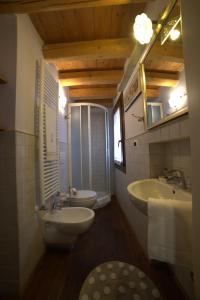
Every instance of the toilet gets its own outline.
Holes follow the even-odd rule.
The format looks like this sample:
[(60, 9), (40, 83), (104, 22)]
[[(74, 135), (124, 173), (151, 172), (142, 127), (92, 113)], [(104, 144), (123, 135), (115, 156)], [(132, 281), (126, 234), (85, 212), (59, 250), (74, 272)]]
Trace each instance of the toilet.
[(89, 229), (92, 224), (94, 220), (95, 214), (93, 210), (83, 207), (65, 207), (59, 210), (54, 210), (50, 212), (45, 212), (41, 217), (42, 224), (44, 237), (45, 241), (48, 246), (55, 246), (63, 248), (73, 248), (75, 242), (78, 236), (79, 235), (85, 232)]
[(73, 207), (80, 207), (93, 208), (97, 200), (97, 194), (95, 191), (87, 190), (75, 190), (75, 194), (71, 193), (71, 195), (67, 194), (66, 197), (66, 202), (69, 202), (69, 205)]

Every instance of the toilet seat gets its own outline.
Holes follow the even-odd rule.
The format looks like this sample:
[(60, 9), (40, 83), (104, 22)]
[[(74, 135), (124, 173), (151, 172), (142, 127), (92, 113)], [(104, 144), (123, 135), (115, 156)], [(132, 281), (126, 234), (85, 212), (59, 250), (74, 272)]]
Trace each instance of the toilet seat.
[(70, 201), (70, 205), (76, 207), (80, 207), (93, 208), (94, 204), (95, 205), (97, 198), (97, 193), (95, 191), (87, 190), (77, 190), (77, 193), (74, 195), (70, 195), (72, 196), (67, 195), (67, 200)]
[(77, 190), (77, 194), (75, 195), (71, 195), (70, 198), (77, 199), (87, 200), (88, 199), (95, 198), (97, 197), (97, 193), (95, 191), (89, 190)]

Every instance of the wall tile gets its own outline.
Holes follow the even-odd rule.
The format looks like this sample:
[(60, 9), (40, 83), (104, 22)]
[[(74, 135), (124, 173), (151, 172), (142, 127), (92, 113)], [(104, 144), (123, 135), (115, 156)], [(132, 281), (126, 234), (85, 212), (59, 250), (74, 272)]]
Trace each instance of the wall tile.
[(186, 138), (190, 136), (189, 127), (189, 118), (186, 116), (181, 120), (180, 125), (180, 137), (182, 138)]
[(187, 182), (188, 182), (188, 188), (192, 187), (191, 186), (191, 169), (190, 162), (191, 164), (190, 149), (190, 143), (189, 139), (181, 139), (183, 140), (178, 140), (160, 143), (150, 145), (150, 158), (151, 176), (156, 177), (163, 174), (163, 172), (164, 168), (171, 169), (178, 169), (182, 171), (183, 171), (185, 177)]
[[(127, 184), (139, 179), (143, 179), (153, 177), (157, 177), (163, 173), (164, 168), (174, 169), (175, 168), (183, 170), (189, 187), (189, 183), (191, 186), (190, 153), (189, 139), (181, 139), (181, 137), (187, 136), (188, 128), (188, 115), (179, 118), (152, 130), (147, 131), (140, 135), (126, 140), (126, 156), (127, 170), (126, 175), (118, 170), (114, 170), (118, 175), (115, 179), (115, 187), (120, 186), (122, 188), (123, 184)], [(138, 141), (136, 148), (133, 146), (134, 140)], [(126, 201), (121, 198), (121, 192), (118, 198), (121, 201)], [(124, 193), (127, 194), (126, 187), (124, 185)], [(117, 191), (117, 197), (119, 192)]]
[(176, 122), (173, 122), (169, 127), (168, 125), (169, 133), (169, 138), (165, 140), (173, 139), (171, 140), (175, 139), (180, 138), (181, 134), (180, 123), (175, 121)]
[(40, 225), (35, 213), (36, 197), (36, 193), (35, 189), (36, 185), (35, 170), (35, 140), (34, 136), (22, 133), (17, 133), (16, 140), (16, 159), (17, 157), (16, 165), (17, 187), (18, 218), (19, 234), (19, 244), (20, 274), (20, 287), (23, 288), (27, 281), (36, 264), (44, 251), (44, 245)]
[(18, 234), (17, 211), (16, 183), (16, 168), (15, 145), (15, 134), (12, 132), (1, 132), (0, 135), (0, 209), (1, 213), (0, 224), (0, 275), (0, 286), (1, 294), (5, 292), (14, 293), (18, 292), (19, 268), (19, 263), (18, 256), (19, 258), (18, 247)]

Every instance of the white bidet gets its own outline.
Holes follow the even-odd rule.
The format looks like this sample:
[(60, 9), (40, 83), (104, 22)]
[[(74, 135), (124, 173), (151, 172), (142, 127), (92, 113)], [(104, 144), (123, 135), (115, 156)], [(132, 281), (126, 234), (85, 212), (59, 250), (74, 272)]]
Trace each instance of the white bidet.
[(45, 213), (41, 218), (42, 219), (43, 229), (45, 241), (48, 245), (53, 246), (68, 247), (72, 247), (78, 235), (83, 233), (89, 229), (93, 222), (95, 215), (94, 211), (90, 209), (83, 207), (66, 207), (59, 210), (54, 210), (50, 212)]

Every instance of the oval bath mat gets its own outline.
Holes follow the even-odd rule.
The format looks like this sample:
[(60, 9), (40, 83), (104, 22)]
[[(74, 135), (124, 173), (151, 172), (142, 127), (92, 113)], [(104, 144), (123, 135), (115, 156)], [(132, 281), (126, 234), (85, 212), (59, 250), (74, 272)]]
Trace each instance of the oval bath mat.
[(132, 265), (123, 262), (117, 261), (110, 261), (100, 265), (91, 271), (85, 280), (80, 293), (79, 300), (130, 300), (128, 299), (137, 300), (153, 300), (157, 299), (161, 300), (160, 294), (158, 290), (152, 281), (148, 278), (146, 274), (136, 267)]

